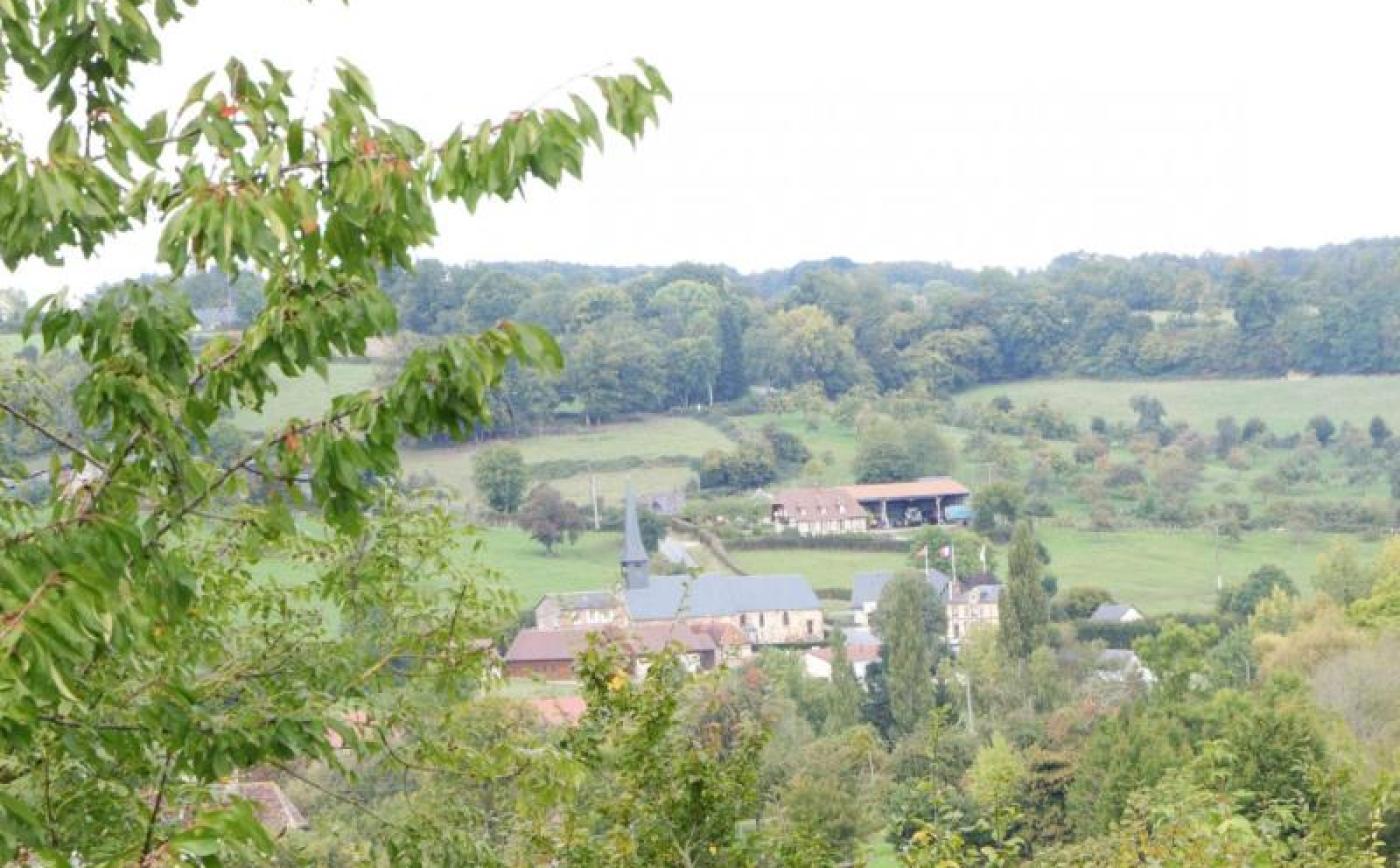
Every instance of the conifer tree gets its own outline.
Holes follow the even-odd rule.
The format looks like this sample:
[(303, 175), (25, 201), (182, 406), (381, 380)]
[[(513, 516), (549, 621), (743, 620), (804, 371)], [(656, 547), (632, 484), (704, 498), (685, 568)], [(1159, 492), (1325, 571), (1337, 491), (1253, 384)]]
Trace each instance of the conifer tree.
[(834, 631), (831, 641), (832, 657), (831, 661), (832, 669), (831, 687), (829, 695), (829, 708), (825, 723), (825, 732), (835, 734), (855, 726), (861, 722), (861, 711), (863, 692), (849, 660), (844, 632), (838, 628)]
[(882, 592), (876, 616), (876, 626), (883, 643), (883, 657), (890, 708), (895, 730), (900, 733), (912, 733), (933, 707), (932, 671), (934, 663), (934, 646), (930, 626), (935, 620), (929, 617), (930, 601), (936, 602), (931, 586), (918, 574), (905, 574), (891, 580)]
[(1025, 660), (1040, 642), (1048, 619), (1048, 606), (1041, 580), (1041, 566), (1039, 549), (1029, 522), (1022, 520), (1016, 526), (1012, 536), (1008, 558), (1008, 578), (1000, 606), (1000, 635), (1003, 648), (1010, 657)]

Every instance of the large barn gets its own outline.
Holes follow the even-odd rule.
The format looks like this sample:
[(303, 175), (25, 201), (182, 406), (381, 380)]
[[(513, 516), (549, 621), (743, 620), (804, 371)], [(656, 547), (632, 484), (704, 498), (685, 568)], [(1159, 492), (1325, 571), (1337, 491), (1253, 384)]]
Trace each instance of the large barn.
[(802, 536), (824, 536), (863, 532), (873, 528), (885, 529), (937, 524), (966, 524), (971, 518), (969, 503), (971, 492), (967, 487), (949, 477), (935, 476), (906, 482), (877, 483), (830, 487), (786, 489), (775, 493), (770, 510), (769, 521), (778, 532), (795, 531)]

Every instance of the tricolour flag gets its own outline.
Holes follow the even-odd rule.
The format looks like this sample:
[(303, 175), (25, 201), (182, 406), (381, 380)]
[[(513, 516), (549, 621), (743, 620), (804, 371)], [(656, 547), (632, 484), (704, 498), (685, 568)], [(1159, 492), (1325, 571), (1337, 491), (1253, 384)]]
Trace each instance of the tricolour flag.
[(952, 545), (945, 545), (940, 548), (938, 554), (941, 559), (951, 559), (953, 552)]
[(916, 554), (916, 558), (927, 558), (928, 554), (928, 546), (926, 543)]

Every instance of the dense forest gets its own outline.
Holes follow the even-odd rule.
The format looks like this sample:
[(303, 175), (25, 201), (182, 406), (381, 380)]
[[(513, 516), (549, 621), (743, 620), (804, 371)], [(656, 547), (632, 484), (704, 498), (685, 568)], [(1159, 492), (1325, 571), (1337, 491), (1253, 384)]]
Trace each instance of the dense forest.
[[(801, 263), (788, 270), (745, 275), (725, 266), (682, 264), (664, 268), (587, 266), (561, 263), (483, 263), (456, 267), (433, 260), (383, 275), (384, 286), (399, 308), (401, 328), (424, 336), (482, 329), (504, 318), (538, 323), (560, 337), (569, 365), (560, 381), (512, 375), (501, 395), (526, 423), (564, 403), (590, 419), (739, 398), (751, 384), (787, 388), (815, 382), (831, 398), (860, 387), (884, 393), (913, 389), (944, 393), (976, 384), (1058, 374), (1111, 378), (1277, 376), (1292, 371), (1322, 374), (1395, 372), (1400, 362), (1400, 239), (1379, 239), (1308, 250), (1266, 250), (1235, 257), (1150, 255), (1127, 258), (1078, 253), (1061, 256), (1043, 269), (1014, 273), (1001, 269), (966, 270), (926, 262), (859, 264), (843, 259)], [(233, 306), (240, 321), (256, 313), (260, 288), (249, 279), (230, 286), (220, 275), (201, 274), (184, 280), (195, 307)]]

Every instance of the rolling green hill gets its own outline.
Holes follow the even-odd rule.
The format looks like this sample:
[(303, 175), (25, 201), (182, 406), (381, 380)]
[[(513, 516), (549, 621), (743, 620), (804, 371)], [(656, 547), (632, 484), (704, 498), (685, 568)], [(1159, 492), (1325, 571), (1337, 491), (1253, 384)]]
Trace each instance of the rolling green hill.
[[(1400, 375), (1321, 377), (1297, 380), (1269, 379), (1110, 381), (1080, 379), (1032, 380), (978, 387), (957, 395), (958, 402), (985, 402), (1003, 394), (1022, 406), (1042, 399), (1084, 426), (1094, 415), (1113, 421), (1129, 422), (1137, 418), (1128, 405), (1134, 394), (1150, 394), (1164, 403), (1168, 422), (1185, 421), (1198, 430), (1212, 431), (1216, 419), (1231, 414), (1241, 423), (1253, 415), (1262, 418), (1275, 432), (1290, 433), (1298, 430), (1313, 416), (1324, 412), (1339, 424), (1345, 420), (1364, 426), (1372, 416), (1400, 406)], [(1393, 422), (1400, 422), (1400, 410), (1392, 410)]]

